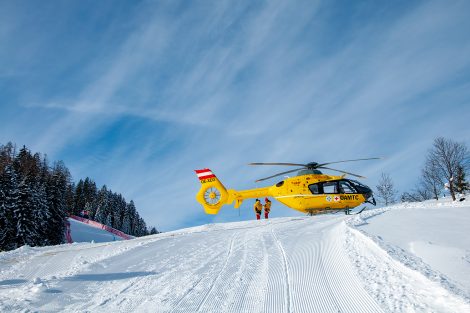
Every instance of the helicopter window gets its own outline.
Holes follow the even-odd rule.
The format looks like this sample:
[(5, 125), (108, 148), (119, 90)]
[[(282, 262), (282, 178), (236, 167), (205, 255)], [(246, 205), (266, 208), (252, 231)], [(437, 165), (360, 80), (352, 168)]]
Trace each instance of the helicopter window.
[(331, 182), (324, 182), (323, 185), (323, 192), (326, 194), (334, 194), (338, 193), (338, 186), (337, 181), (333, 181)]
[(313, 184), (309, 185), (309, 188), (313, 195), (314, 194), (320, 194), (320, 190), (318, 182), (317, 184)]
[(369, 187), (366, 186), (359, 182), (355, 180), (349, 180), (349, 183), (354, 187), (352, 188), (356, 189), (358, 193), (365, 193), (370, 191)]
[(355, 189), (347, 182), (345, 181), (341, 181), (340, 184), (340, 189), (342, 193), (350, 194), (352, 193), (356, 193)]
[(352, 181), (350, 182), (357, 186), (366, 188), (368, 187), (356, 180), (351, 180), (353, 179), (349, 180)]

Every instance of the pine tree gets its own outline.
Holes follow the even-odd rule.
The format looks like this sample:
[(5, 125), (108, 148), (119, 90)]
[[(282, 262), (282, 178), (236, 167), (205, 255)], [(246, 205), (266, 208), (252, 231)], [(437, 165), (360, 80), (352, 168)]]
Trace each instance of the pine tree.
[(79, 215), (79, 214), (84, 208), (85, 203), (84, 194), (84, 183), (82, 179), (80, 179), (75, 189), (75, 193), (73, 210), (73, 214), (75, 215)]
[(73, 214), (74, 202), (75, 191), (75, 187), (74, 183), (71, 183), (67, 184), (65, 200), (65, 210), (68, 216)]
[(461, 193), (465, 193), (466, 191), (470, 190), (470, 188), (469, 184), (466, 180), (465, 176), (465, 172), (462, 166), (460, 164), (457, 169), (457, 178), (456, 176), (455, 184), (457, 192)]
[(49, 179), (47, 183), (47, 200), (50, 216), (47, 226), (47, 237), (51, 244), (60, 244), (65, 242), (66, 215), (65, 208), (65, 198), (67, 187), (66, 179), (59, 169), (54, 169), (52, 176)]
[(34, 220), (34, 216), (33, 209), (35, 205), (33, 198), (33, 191), (30, 183), (27, 179), (23, 179), (19, 184), (18, 189), (18, 199), (17, 204), (13, 212), (13, 219), (16, 223), (16, 233), (15, 244), (17, 248), (24, 245), (34, 246), (38, 244), (40, 240), (40, 236)]
[(2, 172), (7, 165), (12, 165), (16, 154), (16, 147), (13, 143), (9, 142), (5, 145), (6, 146), (0, 145), (0, 173)]
[(86, 202), (85, 205), (84, 210), (87, 214), (88, 212), (88, 216), (87, 218), (91, 219), (92, 214), (91, 213), (93, 210), (93, 206), (90, 202)]
[(31, 207), (32, 213), (32, 219), (35, 224), (35, 228), (37, 232), (37, 240), (36, 245), (41, 245), (41, 246), (53, 244), (48, 235), (50, 222), (52, 217), (49, 209), (46, 188), (42, 183), (38, 182), (32, 186), (33, 193), (32, 194), (32, 202), (33, 206)]
[(106, 185), (103, 185), (101, 189), (98, 194), (98, 200), (97, 209), (94, 220), (102, 224), (106, 223), (107, 219), (108, 211), (108, 191)]
[(106, 225), (110, 227), (112, 227), (112, 215), (110, 212), (107, 216), (105, 224)]
[(133, 201), (131, 200), (132, 201), (128, 204), (126, 203), (124, 211), (124, 215), (121, 230), (127, 234), (132, 234), (132, 224), (133, 216), (135, 213), (135, 207)]
[(122, 230), (124, 220), (124, 216), (126, 212), (126, 202), (124, 198), (121, 194), (118, 194), (115, 205), (114, 212), (114, 228), (121, 230)]
[(0, 251), (6, 251), (18, 248), (15, 242), (16, 232), (16, 224), (14, 218), (14, 211), (16, 207), (18, 199), (18, 190), (16, 178), (16, 175), (11, 164), (6, 164), (0, 174)]
[(95, 215), (96, 214), (97, 192), (96, 184), (93, 180), (88, 177), (86, 177), (84, 182), (83, 183), (83, 195), (82, 193), (83, 201), (83, 205), (82, 210), (85, 210), (86, 203), (90, 203), (89, 204), (90, 217)]
[(129, 217), (130, 225), (130, 230), (129, 234), (134, 235), (135, 235), (136, 227), (138, 216), (133, 200), (131, 200), (127, 207), (127, 213)]
[(130, 218), (128, 214), (125, 214), (123, 221), (122, 226), (120, 230), (127, 234), (131, 234), (131, 225)]
[[(109, 225), (107, 224), (109, 226), (115, 228), (115, 218), (116, 198), (116, 194), (114, 194), (110, 189), (108, 192), (108, 213)], [(105, 222), (108, 223), (108, 220)]]

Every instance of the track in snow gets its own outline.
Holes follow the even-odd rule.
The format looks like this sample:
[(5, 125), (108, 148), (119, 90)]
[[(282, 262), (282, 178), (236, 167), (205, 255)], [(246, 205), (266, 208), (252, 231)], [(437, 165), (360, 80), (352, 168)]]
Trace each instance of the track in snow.
[(272, 234), (277, 245), (280, 251), (282, 256), (283, 270), (285, 278), (285, 283), (284, 281), (285, 289), (285, 310), (290, 313), (292, 311), (291, 308), (291, 291), (289, 273), (289, 268), (287, 259), (285, 251), (282, 246), (275, 233), (274, 229), (271, 229)]
[[(264, 221), (211, 225), (202, 228), (107, 244), (91, 244), (43, 248), (24, 256), (20, 264), (0, 273), (0, 311), (28, 310), (46, 312), (134, 312), (333, 312), (383, 312), (382, 308), (367, 291), (354, 263), (345, 247), (347, 228), (343, 216), (322, 216), (310, 218), (287, 218)], [(13, 258), (5, 257), (0, 262), (11, 262)], [(40, 281), (34, 282), (34, 277), (41, 277)], [(14, 282), (9, 285), (1, 282)]]

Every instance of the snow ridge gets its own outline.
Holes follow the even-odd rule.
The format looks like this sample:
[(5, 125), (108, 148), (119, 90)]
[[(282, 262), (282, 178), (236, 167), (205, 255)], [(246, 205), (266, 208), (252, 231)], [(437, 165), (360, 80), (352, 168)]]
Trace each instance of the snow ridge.
[[(383, 240), (381, 236), (374, 236), (359, 228), (368, 223), (369, 219), (392, 210), (419, 209), (436, 209), (436, 203), (438, 207), (459, 207), (468, 206), (468, 203), (457, 202), (445, 203), (437, 203), (433, 200), (421, 203), (407, 203), (365, 211), (358, 215), (345, 220), (346, 246), (350, 257), (355, 263), (359, 274), (365, 282), (366, 289), (378, 299), (384, 309), (394, 312), (406, 312), (410, 310), (414, 312), (444, 312), (450, 308), (454, 308), (451, 312), (459, 312), (470, 311), (470, 296), (468, 292), (462, 289), (447, 276), (433, 269), (420, 258), (406, 251)], [(421, 285), (421, 294), (415, 294), (411, 292), (410, 285)], [(423, 279), (428, 279), (440, 287), (430, 288)], [(445, 296), (445, 301), (441, 303), (436, 299), (441, 299)]]

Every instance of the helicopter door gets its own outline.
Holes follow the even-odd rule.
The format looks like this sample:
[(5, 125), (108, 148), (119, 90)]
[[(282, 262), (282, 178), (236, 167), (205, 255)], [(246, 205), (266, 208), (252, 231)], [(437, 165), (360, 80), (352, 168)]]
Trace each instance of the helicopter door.
[(324, 196), (322, 187), (322, 183), (313, 183), (315, 184), (310, 184), (308, 187), (312, 195), (308, 197), (305, 197), (304, 200), (303, 204), (306, 208), (313, 209), (318, 209), (324, 206)]
[(342, 202), (339, 194), (339, 190), (338, 181), (329, 181), (327, 182), (323, 182), (323, 187), (324, 199), (331, 204), (330, 208), (336, 208), (341, 206), (341, 202)]

